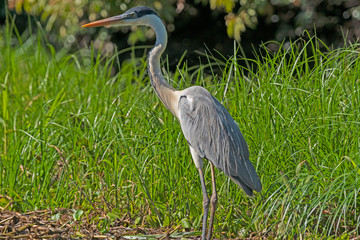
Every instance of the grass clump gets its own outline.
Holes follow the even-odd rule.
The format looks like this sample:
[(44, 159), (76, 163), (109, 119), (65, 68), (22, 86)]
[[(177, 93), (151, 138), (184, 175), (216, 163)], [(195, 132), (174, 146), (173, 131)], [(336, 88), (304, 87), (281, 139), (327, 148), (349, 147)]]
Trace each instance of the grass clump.
[[(1, 115), (0, 194), (11, 198), (11, 209), (23, 212), (37, 209), (62, 207), (81, 209), (85, 212), (104, 211), (108, 213), (108, 219), (97, 219), (97, 224), (105, 230), (111, 220), (125, 216), (133, 219), (133, 226), (137, 225), (173, 227), (187, 220), (196, 229), (201, 229), (202, 195), (198, 175), (179, 125), (171, 114), (162, 105), (151, 88), (147, 74), (145, 50), (143, 55), (120, 63), (118, 55), (134, 56), (134, 48), (121, 51), (109, 58), (103, 57), (91, 47), (72, 54), (62, 50), (55, 50), (41, 34), (16, 34), (16, 28), (9, 24), (2, 31), (0, 43)], [(217, 175), (219, 201), (214, 233), (219, 238), (243, 236), (294, 237), (354, 236), (359, 234), (360, 217), (359, 213), (360, 137), (359, 127), (360, 75), (359, 44), (353, 44), (334, 50), (320, 51), (319, 39), (313, 38), (307, 41), (295, 41), (287, 49), (280, 43), (278, 52), (270, 52), (264, 44), (255, 60), (238, 56), (236, 48), (231, 58), (207, 56), (207, 62), (190, 68), (185, 61), (180, 61), (175, 71), (170, 72), (164, 62), (165, 74), (173, 86), (180, 89), (197, 84), (205, 87), (222, 102), (237, 122), (249, 145), (251, 157), (263, 184), (263, 192), (252, 198), (245, 197), (241, 190), (218, 170)], [(205, 170), (207, 182), (210, 186), (210, 168), (206, 165)], [(8, 204), (7, 198), (0, 198), (1, 208)]]

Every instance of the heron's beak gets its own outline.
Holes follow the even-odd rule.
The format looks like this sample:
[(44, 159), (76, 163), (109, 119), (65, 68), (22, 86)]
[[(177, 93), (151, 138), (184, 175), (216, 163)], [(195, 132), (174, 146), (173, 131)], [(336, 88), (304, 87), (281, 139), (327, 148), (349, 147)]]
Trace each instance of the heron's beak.
[(126, 18), (122, 15), (118, 15), (118, 16), (111, 17), (104, 19), (96, 21), (83, 25), (81, 26), (84, 27), (94, 27), (107, 26), (109, 27), (116, 24), (117, 25), (121, 24), (124, 20)]

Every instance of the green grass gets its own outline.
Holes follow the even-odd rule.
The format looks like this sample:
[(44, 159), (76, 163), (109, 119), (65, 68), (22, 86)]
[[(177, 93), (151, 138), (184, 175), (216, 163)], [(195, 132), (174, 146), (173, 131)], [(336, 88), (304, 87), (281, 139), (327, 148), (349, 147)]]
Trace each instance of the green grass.
[[(198, 174), (177, 121), (158, 99), (151, 87), (147, 74), (145, 48), (143, 57), (134, 57), (134, 48), (124, 50), (111, 57), (103, 57), (91, 47), (71, 54), (62, 49), (56, 50), (48, 44), (39, 27), (34, 35), (30, 29), (20, 37), (15, 26), (9, 24), (0, 31), (0, 89), (1, 93), (0, 132), (0, 194), (12, 198), (11, 209), (22, 212), (38, 209), (64, 207), (84, 210), (84, 215), (92, 211), (107, 212), (109, 218), (92, 219), (104, 232), (113, 219), (125, 216), (135, 220), (132, 226), (143, 224), (152, 227), (168, 226), (174, 227), (187, 220), (196, 230), (201, 230), (202, 196)], [(287, 48), (280, 44), (280, 50), (274, 54), (263, 46), (256, 59), (245, 59), (235, 48), (233, 57), (216, 57), (206, 53), (207, 61), (196, 66), (188, 66), (186, 60), (179, 61), (176, 72), (170, 72), (166, 61), (164, 67), (166, 77), (174, 87), (181, 89), (194, 85), (204, 86), (223, 103), (237, 122), (249, 145), (251, 157), (263, 184), (263, 191), (250, 199), (221, 172), (217, 170), (217, 183), (219, 198), (214, 233), (217, 238), (257, 235), (292, 238), (296, 237), (315, 238), (359, 235), (360, 221), (360, 75), (359, 44), (348, 45), (340, 49), (320, 51), (321, 41), (312, 37), (309, 41), (295, 41)], [(205, 169), (208, 186), (210, 190), (210, 168), (206, 163)], [(129, 61), (119, 62), (119, 55), (129, 56)], [(5, 198), (0, 198), (1, 208), (8, 203)]]

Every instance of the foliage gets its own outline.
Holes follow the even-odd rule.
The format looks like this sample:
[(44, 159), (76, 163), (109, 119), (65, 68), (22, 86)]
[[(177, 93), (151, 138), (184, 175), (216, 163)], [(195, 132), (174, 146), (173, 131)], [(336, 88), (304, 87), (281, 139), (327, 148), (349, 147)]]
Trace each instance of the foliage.
[[(9, 0), (8, 6), (10, 10), (15, 10), (17, 14), (21, 14), (23, 11), (34, 16), (38, 16), (40, 21), (45, 24), (45, 31), (52, 32), (61, 39), (65, 39), (69, 45), (73, 44), (76, 40), (76, 33), (80, 31), (80, 26), (90, 21), (94, 21), (100, 18), (104, 18), (116, 15), (134, 6), (143, 5), (143, 1), (137, 0), (132, 1), (114, 0), (107, 1), (99, 0), (75, 0), (53, 1), (47, 0), (43, 1), (21, 0)], [(152, 0), (146, 2), (147, 5), (153, 8), (168, 22), (174, 22), (175, 10), (174, 6), (175, 0), (166, 0), (156, 1)], [(132, 34), (138, 34), (138, 36), (134, 38), (140, 38), (141, 33), (139, 31)]]
[[(151, 88), (146, 71), (145, 49), (141, 47), (121, 50), (111, 57), (105, 59), (91, 47), (72, 54), (63, 49), (56, 51), (48, 42), (41, 29), (34, 35), (19, 35), (15, 25), (9, 22), (0, 34), (0, 75), (1, 82), (0, 143), (0, 193), (12, 202), (0, 202), (1, 208), (6, 206), (18, 211), (63, 207), (80, 209), (84, 212), (99, 209), (108, 212), (109, 223), (124, 216), (135, 220), (135, 226), (178, 226), (187, 220), (195, 230), (201, 229), (202, 197), (198, 174), (176, 119), (164, 107)], [(358, 236), (360, 227), (359, 202), (360, 180), (360, 122), (360, 86), (359, 81), (360, 71), (359, 44), (353, 44), (337, 50), (319, 51), (321, 41), (313, 37), (308, 41), (298, 40), (286, 48), (280, 43), (278, 52), (270, 52), (264, 44), (257, 59), (248, 59), (238, 54), (238, 49), (234, 45), (234, 55), (230, 58), (206, 54), (207, 61), (190, 67), (182, 57), (173, 73), (169, 71), (167, 62), (163, 62), (166, 78), (177, 88), (182, 89), (196, 84), (204, 86), (225, 105), (237, 122), (249, 145), (251, 157), (263, 184), (263, 191), (250, 199), (220, 171), (216, 172), (219, 200), (214, 232), (217, 238), (232, 238), (256, 234), (267, 237), (320, 238), (327, 236)], [(205, 164), (206, 185), (211, 186), (210, 167)], [(119, 56), (133, 56), (120, 64)]]
[[(194, 3), (183, 0), (152, 0), (145, 3), (156, 10), (169, 26), (170, 31), (174, 30), (174, 20), (180, 13), (185, 12), (189, 15), (197, 15), (198, 4), (202, 4), (210, 7), (213, 11), (218, 13), (225, 12), (225, 21), (228, 36), (240, 41), (242, 33), (249, 28), (253, 29), (257, 28), (259, 17), (264, 18), (267, 25), (272, 24), (276, 24), (275, 35), (276, 40), (281, 41), (286, 37), (294, 38), (301, 35), (305, 29), (309, 31), (315, 28), (323, 29), (327, 29), (332, 33), (336, 30), (337, 36), (341, 36), (343, 30), (349, 41), (353, 41), (360, 37), (359, 33), (360, 13), (360, 5), (344, 0), (335, 0), (331, 1), (319, 0), (303, 0), (305, 1), (293, 0), (195, 0)], [(53, 30), (62, 39), (66, 38), (70, 45), (74, 43), (76, 39), (74, 36), (79, 31), (80, 25), (86, 22), (118, 14), (132, 7), (144, 4), (143, 1), (115, 0), (104, 1), (100, 0), (53, 1), (9, 0), (9, 8), (14, 10), (19, 14), (23, 11), (35, 16), (39, 16), (40, 20), (46, 24), (45, 30), (49, 31)], [(130, 37), (132, 43), (140, 39), (145, 39), (154, 35), (150, 34), (145, 34), (141, 31), (136, 31), (131, 33)]]

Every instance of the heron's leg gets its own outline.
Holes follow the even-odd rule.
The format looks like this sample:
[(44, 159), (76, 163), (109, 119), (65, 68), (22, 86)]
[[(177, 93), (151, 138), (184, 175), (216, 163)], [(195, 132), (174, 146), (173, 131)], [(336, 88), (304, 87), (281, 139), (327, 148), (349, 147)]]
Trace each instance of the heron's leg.
[(198, 168), (202, 188), (203, 196), (203, 220), (202, 235), (202, 239), (205, 240), (206, 238), (206, 230), (207, 222), (209, 207), (209, 203), (210, 201), (208, 196), (207, 193), (204, 176), (203, 174), (203, 170), (202, 168)]
[(207, 239), (209, 239), (210, 240), (212, 236), (213, 223), (216, 209), (216, 207), (218, 199), (217, 195), (216, 186), (215, 173), (214, 166), (210, 161), (212, 180), (212, 189), (211, 204), (211, 210), (209, 224)]
[(208, 213), (210, 201), (208, 196), (207, 193), (205, 181), (203, 171), (203, 161), (201, 158), (191, 146), (190, 145), (190, 149), (193, 159), (193, 160), (199, 172), (201, 185), (202, 186), (203, 200), (203, 220), (202, 235), (202, 239), (205, 240), (206, 240), (206, 230)]

